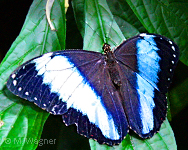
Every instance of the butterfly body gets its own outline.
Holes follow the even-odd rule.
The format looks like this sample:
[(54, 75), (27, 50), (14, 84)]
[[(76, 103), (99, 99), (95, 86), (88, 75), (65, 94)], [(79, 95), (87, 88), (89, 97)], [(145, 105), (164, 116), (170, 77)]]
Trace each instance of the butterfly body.
[(173, 73), (179, 57), (179, 51), (177, 45), (170, 40), (162, 36), (153, 34), (140, 34), (124, 42), (112, 51), (107, 43), (103, 45), (104, 54), (82, 50), (67, 50), (48, 53), (30, 60), (19, 67), (11, 74), (7, 83), (7, 88), (15, 94), (32, 102), (51, 113), (57, 115), (62, 115), (64, 121), (66, 125), (77, 124), (78, 133), (87, 137), (95, 139), (100, 143), (105, 143), (109, 145), (119, 144), (131, 129), (142, 138), (150, 138), (159, 130), (162, 123), (165, 120), (167, 111), (167, 103), (165, 94), (170, 84)]
[(115, 58), (115, 56), (113, 52), (110, 47), (110, 45), (105, 43), (103, 46), (103, 49), (105, 57), (105, 63), (108, 68), (108, 69), (110, 76), (111, 80), (114, 84), (114, 85), (119, 87), (121, 84), (121, 82), (118, 70), (117, 67), (118, 69), (117, 64), (117, 62)]

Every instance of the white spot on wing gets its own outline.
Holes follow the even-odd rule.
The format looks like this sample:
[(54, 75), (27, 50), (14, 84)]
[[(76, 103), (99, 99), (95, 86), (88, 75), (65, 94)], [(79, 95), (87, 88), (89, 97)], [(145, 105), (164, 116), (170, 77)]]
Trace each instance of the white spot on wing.
[(17, 85), (17, 81), (15, 80), (13, 80), (13, 85), (16, 86)]
[[(58, 94), (60, 99), (67, 103), (67, 109), (71, 107), (82, 113), (82, 114), (87, 116), (90, 121), (100, 128), (104, 136), (106, 136), (106, 137), (114, 140), (118, 140), (120, 137), (112, 117), (110, 114), (108, 114), (102, 102), (101, 101), (101, 97), (97, 96), (97, 94), (90, 86), (87, 81), (84, 81), (84, 79), (80, 74), (80, 73), (68, 59), (64, 56), (60, 55), (56, 56), (51, 59), (51, 57), (47, 58), (47, 56), (44, 61), (46, 62), (41, 62), (41, 60), (35, 60), (37, 71), (38, 69), (38, 75), (43, 75), (43, 84), (46, 84), (50, 86), (51, 92), (57, 93)], [(53, 107), (52, 112), (55, 112), (55, 107)], [(46, 64), (44, 63), (47, 62)]]
[(175, 47), (173, 46), (171, 47), (173, 51), (175, 51)]
[(19, 86), (18, 91), (21, 91), (23, 89), (20, 87)]
[(16, 76), (16, 74), (12, 74), (11, 78), (12, 77), (13, 80)]
[(53, 114), (56, 114), (55, 110), (56, 104), (52, 109)]
[(37, 100), (36, 96), (35, 98), (34, 96), (34, 100)]
[(29, 93), (27, 92), (25, 92), (25, 95), (29, 95)]

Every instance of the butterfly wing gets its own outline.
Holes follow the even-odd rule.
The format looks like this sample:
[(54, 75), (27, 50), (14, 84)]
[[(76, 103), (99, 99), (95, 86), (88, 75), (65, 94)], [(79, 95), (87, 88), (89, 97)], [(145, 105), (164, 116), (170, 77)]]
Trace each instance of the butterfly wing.
[(77, 125), (78, 133), (85, 135), (86, 137), (95, 139), (100, 143), (105, 143), (111, 145), (120, 143), (127, 134), (128, 127), (125, 115), (118, 92), (114, 88), (107, 70), (105, 66), (103, 55), (99, 53), (80, 50), (67, 50), (52, 53), (48, 53), (33, 59), (25, 63), (16, 69), (10, 76), (7, 83), (7, 88), (16, 95), (35, 103), (38, 106), (55, 115), (63, 115), (63, 119), (66, 125), (75, 124)]
[(165, 95), (170, 84), (174, 70), (178, 60), (179, 56), (179, 52), (178, 48), (176, 44), (170, 40), (162, 36), (153, 34), (141, 34), (128, 40), (121, 44), (114, 52), (119, 65), (120, 75), (122, 83), (120, 90), (122, 96), (124, 107), (125, 112), (127, 115), (128, 122), (131, 129), (135, 131), (140, 137), (144, 138), (148, 138), (153, 136), (159, 129), (162, 123), (166, 117), (167, 109), (167, 101)]
[[(109, 145), (119, 144), (127, 134), (128, 128), (126, 117), (123, 108), (121, 104), (121, 99), (118, 92), (115, 88), (111, 81), (107, 68), (106, 69), (102, 63), (97, 63), (99, 64), (95, 64), (96, 66), (91, 67), (91, 72), (87, 74), (87, 79), (89, 82), (91, 87), (98, 90), (97, 91), (98, 95), (97, 93), (99, 99), (101, 99), (103, 104), (106, 109), (106, 113), (102, 108), (100, 102), (93, 102), (96, 100), (92, 100), (92, 94), (87, 92), (87, 90), (83, 90), (81, 94), (81, 95), (86, 94), (87, 94), (87, 100), (83, 102), (83, 107), (87, 107), (84, 109), (88, 109), (89, 110), (85, 113), (78, 111), (73, 107), (70, 108), (67, 113), (63, 114), (63, 118), (64, 122), (68, 125), (75, 123), (78, 125), (78, 133), (82, 134), (89, 138), (93, 138), (95, 139), (100, 143), (105, 143)], [(88, 115), (92, 116), (93, 121), (92, 121), (88, 119)], [(82, 66), (78, 69), (81, 70), (86, 69), (84, 68), (86, 67)], [(98, 127), (102, 128), (101, 132)], [(80, 99), (84, 98), (80, 95)]]

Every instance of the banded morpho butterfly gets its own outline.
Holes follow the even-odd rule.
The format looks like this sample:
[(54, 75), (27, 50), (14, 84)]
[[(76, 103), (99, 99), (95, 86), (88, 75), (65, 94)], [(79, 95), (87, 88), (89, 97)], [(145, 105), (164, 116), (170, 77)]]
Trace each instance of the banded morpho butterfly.
[(113, 50), (110, 49), (110, 45), (104, 44), (103, 48), (104, 54), (97, 52), (82, 50), (67, 50), (47, 53), (41, 56), (32, 59), (17, 68), (10, 76), (7, 83), (7, 87), (11, 92), (20, 97), (35, 103), (39, 107), (55, 115), (61, 115), (66, 125), (76, 124), (78, 133), (87, 137), (97, 140), (100, 144), (103, 143), (110, 145), (119, 144), (126, 136), (130, 129), (136, 133), (142, 138), (150, 138), (159, 130), (162, 123), (165, 120), (167, 112), (167, 105), (166, 94), (173, 75), (174, 70), (178, 60), (179, 52), (177, 45), (170, 40), (162, 36), (154, 34), (147, 34), (143, 33), (125, 41)]

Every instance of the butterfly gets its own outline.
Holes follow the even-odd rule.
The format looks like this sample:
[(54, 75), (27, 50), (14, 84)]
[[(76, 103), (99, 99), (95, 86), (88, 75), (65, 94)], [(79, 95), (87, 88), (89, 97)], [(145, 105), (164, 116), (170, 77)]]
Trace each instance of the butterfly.
[(161, 125), (166, 118), (167, 110), (167, 101), (166, 94), (172, 78), (179, 56), (179, 50), (177, 45), (172, 41), (163, 36), (155, 34), (150, 34), (142, 33), (125, 41), (113, 50), (111, 50), (110, 45), (105, 43), (103, 47), (104, 53), (82, 50), (66, 50), (48, 53), (34, 58), (26, 62), (17, 68), (10, 76), (7, 82), (8, 89), (14, 94), (29, 101), (34, 103), (39, 107), (55, 115), (62, 115), (63, 120), (66, 125), (76, 124), (78, 133), (87, 137), (97, 140), (100, 144), (104, 143), (112, 146), (120, 143), (131, 129), (143, 139), (152, 137), (155, 133), (159, 131)]

